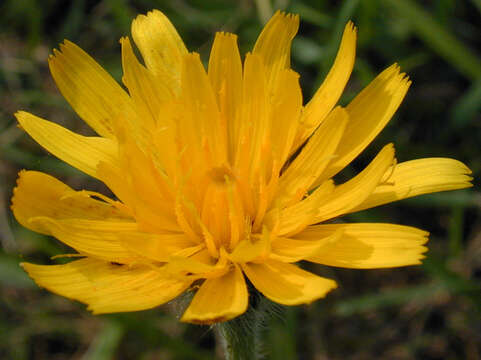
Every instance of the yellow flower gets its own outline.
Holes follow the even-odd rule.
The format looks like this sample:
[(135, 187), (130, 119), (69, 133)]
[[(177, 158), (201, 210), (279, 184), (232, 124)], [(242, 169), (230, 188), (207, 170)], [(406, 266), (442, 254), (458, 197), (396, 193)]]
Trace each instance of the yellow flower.
[(180, 320), (197, 323), (212, 323), (231, 319), (245, 312), (248, 306), (247, 278), (257, 290), (275, 302), (288, 305), (308, 303), (323, 297), (338, 285), (332, 280), (317, 276), (292, 264), (301, 260), (347, 268), (380, 268), (420, 264), (428, 233), (412, 227), (390, 224), (368, 223), (353, 224), (325, 222), (345, 214), (421, 194), (470, 187), (470, 170), (457, 160), (441, 158), (422, 159), (396, 164), (393, 145), (386, 145), (361, 173), (338, 186), (330, 179), (351, 162), (385, 126), (402, 101), (411, 83), (395, 64), (383, 71), (347, 107), (335, 106), (349, 78), (355, 58), (356, 28), (348, 22), (334, 65), (313, 98), (303, 106), (298, 74), (290, 68), (290, 45), (298, 29), (299, 17), (277, 12), (262, 31), (252, 51), (241, 62), (235, 34), (216, 33), (206, 72), (197, 53), (189, 53), (172, 24), (159, 10), (138, 16), (132, 24), (132, 37), (143, 58), (145, 66), (137, 60), (128, 37), (121, 39), (124, 89), (79, 47), (67, 41), (49, 59), (49, 67), (59, 89), (80, 117), (99, 134), (93, 137), (80, 136), (58, 125), (22, 111), (15, 114), (22, 128), (48, 151), (78, 169), (108, 185), (118, 200), (90, 191), (76, 191), (51, 176), (35, 171), (21, 171), (12, 201), (15, 218), (28, 229), (55, 237), (77, 251), (81, 258), (62, 265), (23, 264), (24, 269), (41, 286), (63, 296), (86, 303), (95, 314), (149, 309), (174, 299), (188, 289), (196, 289), (195, 296)]

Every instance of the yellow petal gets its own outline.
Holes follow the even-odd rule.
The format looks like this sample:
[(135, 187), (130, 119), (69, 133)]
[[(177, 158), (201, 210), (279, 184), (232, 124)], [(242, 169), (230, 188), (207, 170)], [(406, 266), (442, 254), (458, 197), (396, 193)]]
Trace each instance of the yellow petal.
[(164, 233), (167, 232), (178, 232), (182, 230), (177, 221), (175, 217), (174, 209), (172, 209), (172, 213), (164, 213), (160, 212), (156, 213), (152, 207), (146, 205), (144, 202), (138, 201), (133, 205), (132, 210), (139, 225), (139, 229), (146, 232)]
[(258, 232), (261, 228), (261, 221), (267, 209), (269, 198), (273, 193), (273, 184), (277, 179), (277, 175), (273, 175), (276, 171), (276, 167), (271, 158), (272, 150), (269, 142), (271, 133), (271, 120), (269, 116), (269, 105), (265, 74), (265, 69), (260, 56), (248, 53), (244, 62), (242, 106), (240, 116), (238, 134), (238, 142), (234, 147), (234, 172), (243, 195), (244, 205), (246, 215), (254, 219), (254, 227)]
[(122, 48), (122, 65), (124, 74), (122, 79), (128, 90), (137, 111), (141, 113), (139, 119), (144, 122), (147, 127), (153, 129), (158, 117), (161, 115), (160, 110), (161, 103), (171, 99), (174, 94), (171, 91), (165, 84), (161, 82), (148, 70), (138, 61), (133, 51), (129, 38), (123, 38), (120, 40)]
[[(109, 188), (122, 202), (123, 207), (136, 219), (140, 230), (147, 232), (155, 232), (159, 233), (172, 232), (179, 232), (180, 228), (175, 217), (173, 207), (168, 205), (172, 203), (161, 197), (159, 198), (159, 187), (163, 185), (158, 176), (150, 171), (150, 164), (146, 161), (145, 157), (138, 156), (134, 159), (127, 158), (125, 155), (120, 157), (130, 166), (124, 167), (129, 171), (124, 171), (105, 162), (101, 162), (98, 167), (99, 176)], [(153, 194), (157, 196), (148, 197)], [(129, 163), (128, 160), (135, 160)], [(152, 186), (145, 186), (147, 184)]]
[(135, 311), (153, 308), (171, 300), (179, 295), (189, 286), (190, 282), (166, 277), (148, 267), (120, 265), (94, 259), (86, 258), (63, 265), (38, 265), (27, 263), (22, 264), (23, 268), (38, 285), (60, 295), (88, 304), (90, 310), (97, 314), (106, 313)]
[(228, 134), (229, 152), (231, 161), (233, 160), (234, 146), (238, 142), (239, 110), (241, 106), (242, 94), (242, 64), (237, 42), (237, 35), (226, 33), (216, 33), (209, 60), (208, 70), (208, 74), (214, 93), (216, 97), (219, 110), (222, 117), (222, 122), (226, 124)]
[(272, 90), (272, 95), (271, 99), (273, 103), (271, 107), (270, 115), (271, 119), (271, 130), (272, 154), (281, 166), (284, 164), (288, 158), (295, 139), (302, 110), (302, 92), (299, 83), (299, 74), (289, 69), (280, 72), (278, 76), (279, 80), (276, 87)]
[(336, 241), (329, 242), (314, 255), (305, 260), (332, 266), (363, 269), (376, 268), (387, 268), (419, 264), (424, 257), (422, 254), (428, 250), (424, 245), (428, 240), (429, 233), (412, 227), (391, 224), (365, 223), (358, 224), (332, 224), (312, 226), (295, 236), (302, 240), (322, 239), (338, 231), (342, 231), (340, 238)]
[(106, 162), (100, 162), (97, 169), (99, 176), (102, 180), (109, 188), (125, 205), (135, 217), (143, 231), (177, 232), (180, 230), (177, 224), (173, 210), (173, 202), (169, 193), (170, 190), (166, 183), (166, 176), (159, 171), (154, 165), (149, 157), (129, 140), (125, 143), (121, 144), (119, 158), (121, 161), (119, 167)]
[(299, 15), (287, 14), (277, 11), (265, 26), (257, 40), (252, 53), (261, 57), (266, 69), (267, 87), (272, 88), (275, 86), (281, 71), (290, 67), (290, 57), (291, 43), (298, 30), (299, 24)]
[(411, 83), (404, 73), (399, 73), (399, 67), (395, 64), (385, 70), (380, 74), (364, 89), (350, 103), (346, 108), (349, 115), (349, 123), (340, 142), (338, 149), (336, 151), (336, 156), (326, 170), (322, 175), (322, 179), (326, 179), (332, 177), (346, 166), (363, 151), (368, 144), (377, 136), (391, 118), (401, 103)]
[(100, 137), (87, 137), (76, 134), (56, 124), (40, 118), (24, 111), (19, 111), (15, 115), (21, 126), (31, 137), (48, 151), (62, 160), (89, 175), (98, 178), (97, 167), (101, 161), (117, 166), (118, 160), (116, 141)]
[(38, 224), (28, 221), (34, 217), (50, 217), (58, 219), (70, 219), (75, 218), (95, 220), (118, 220), (129, 221), (129, 216), (121, 211), (110, 203), (93, 199), (88, 196), (82, 195), (82, 192), (77, 192), (72, 189), (58, 180), (44, 173), (33, 171), (20, 171), (19, 176), (12, 200), (12, 209), (15, 216), (19, 223), (33, 231), (44, 232), (44, 228)]
[(187, 248), (190, 248), (197, 245), (189, 237), (184, 234), (175, 233), (163, 234), (156, 234), (141, 232), (125, 232), (127, 233), (117, 234), (121, 242), (122, 246), (138, 256), (160, 262), (168, 262), (173, 255)]
[(335, 187), (332, 181), (327, 181), (320, 186), (311, 194), (301, 201), (298, 202), (293, 205), (281, 210), (279, 215), (274, 208), (266, 216), (264, 223), (269, 228), (274, 228), (274, 221), (280, 221), (276, 227), (276, 234), (279, 236), (290, 236), (301, 230), (314, 222), (320, 206), (324, 204), (327, 197), (331, 194)]
[(203, 243), (199, 245), (184, 249), (171, 256), (166, 264), (161, 269), (172, 276), (181, 278), (186, 277), (193, 279), (211, 279), (223, 276), (231, 270), (229, 261), (225, 250), (222, 248), (216, 262)]
[(49, 58), (50, 71), (61, 93), (80, 117), (90, 125), (99, 135), (109, 138), (114, 138), (114, 122), (120, 114), (132, 114), (131, 102), (129, 96), (109, 74), (85, 52), (73, 43), (67, 41), (59, 46), (61, 51), (54, 51), (54, 55)]
[(123, 173), (122, 168), (114, 165), (108, 162), (99, 162), (97, 169), (98, 175), (107, 186), (115, 195), (120, 201), (130, 208), (134, 202), (135, 194), (131, 190), (130, 183), (129, 185), (125, 178), (125, 173)]
[[(110, 186), (112, 182), (112, 191), (121, 188), (119, 198), (123, 193), (127, 192), (127, 203), (135, 214), (138, 221), (144, 223), (149, 224), (153, 229), (175, 231), (179, 230), (173, 209), (174, 207), (174, 199), (173, 190), (169, 180), (162, 171), (156, 168), (152, 160), (153, 153), (146, 153), (137, 147), (133, 142), (127, 140), (120, 148), (120, 156), (122, 163), (122, 171), (120, 184), (115, 184), (116, 179), (111, 179), (112, 175), (109, 175), (106, 183)], [(101, 173), (105, 170), (100, 167)]]
[(342, 107), (338, 107), (331, 112), (326, 121), (321, 124), (314, 134), (282, 175), (279, 182), (278, 199), (280, 206), (299, 201), (305, 194), (312, 184), (324, 170), (331, 161), (348, 122), (348, 116), (346, 111)]
[(137, 231), (137, 224), (134, 222), (75, 219), (58, 219), (42, 216), (29, 218), (29, 223), (36, 227), (41, 228), (43, 233), (54, 236), (54, 237), (83, 254), (107, 261), (111, 261), (125, 264), (130, 262), (137, 257), (134, 253), (124, 246), (121, 240), (120, 235), (127, 232), (129, 233)]
[(187, 153), (191, 156), (195, 156), (197, 151), (211, 156), (206, 159), (210, 166), (221, 166), (226, 163), (227, 155), (227, 133), (226, 124), (222, 122), (212, 87), (198, 54), (194, 53), (185, 56), (183, 60), (181, 87), (181, 100), (184, 107), (179, 129), (182, 136), (183, 144), (187, 146)]
[(269, 136), (270, 131), (269, 110), (267, 98), (265, 70), (261, 58), (257, 55), (247, 53), (244, 64), (243, 85), (243, 105), (241, 111), (241, 118), (239, 124), (239, 142), (236, 146), (236, 153), (235, 164), (239, 171), (240, 177), (249, 180), (250, 176), (257, 177), (262, 167), (261, 159)]
[[(213, 263), (213, 259), (208, 256), (208, 251), (204, 249), (200, 251), (193, 254), (197, 256), (180, 256), (174, 255), (170, 257), (168, 263), (164, 268), (165, 270), (174, 275), (179, 274), (205, 274), (213, 272), (219, 268)], [(223, 265), (222, 263), (219, 265)]]
[(467, 188), (472, 186), (471, 182), (471, 170), (461, 162), (453, 159), (445, 158), (424, 158), (405, 162), (395, 165), (393, 169), (388, 169), (384, 181), (376, 187), (372, 194), (364, 201), (351, 211), (358, 211), (411, 197), (429, 193)]
[(268, 230), (264, 227), (262, 234), (258, 238), (254, 239), (246, 239), (240, 242), (229, 256), (230, 260), (236, 263), (242, 263), (254, 261), (258, 260), (259, 258), (264, 259), (269, 254), (270, 250), (271, 235)]
[(346, 85), (352, 71), (355, 59), (357, 31), (352, 22), (348, 22), (345, 27), (340, 46), (335, 61), (326, 78), (313, 97), (305, 107), (301, 121), (301, 126), (293, 150), (302, 144), (315, 130), (322, 122), (337, 102), (341, 95)]
[(196, 293), (191, 303), (182, 316), (181, 321), (202, 324), (210, 324), (229, 320), (244, 313), (247, 309), (248, 303), (248, 293), (246, 284), (243, 275), (239, 268), (236, 266), (223, 276), (212, 279), (205, 280)]
[(335, 289), (337, 285), (335, 281), (317, 276), (309, 272), (305, 271), (294, 265), (274, 260), (269, 260), (261, 264), (257, 264), (251, 263), (242, 265), (242, 269), (252, 283), (260, 292), (273, 301), (286, 305), (296, 305), (304, 303), (309, 303), (325, 296), (331, 290)]
[(381, 181), (383, 176), (389, 167), (393, 165), (394, 161), (394, 148), (392, 144), (389, 144), (384, 147), (370, 164), (360, 173), (352, 179), (336, 187), (332, 193), (325, 199), (324, 203), (318, 210), (313, 223), (324, 221), (349, 212), (365, 200), (374, 190)]
[(342, 235), (342, 230), (334, 231), (322, 238), (310, 239), (306, 240), (294, 238), (280, 237), (276, 237), (272, 242), (272, 248), (270, 256), (272, 260), (278, 260), (284, 262), (297, 262), (303, 260), (320, 252), (327, 244), (338, 241)]
[(173, 102), (163, 102), (158, 113), (162, 115), (157, 120), (157, 128), (153, 131), (152, 136), (153, 145), (151, 149), (153, 154), (152, 159), (158, 166), (158, 168), (163, 170), (174, 183), (179, 182), (179, 174), (177, 173), (179, 169), (181, 155), (180, 155), (178, 146), (179, 146), (177, 126), (178, 127), (177, 121), (179, 110), (179, 103)]
[(167, 87), (176, 91), (179, 89), (182, 61), (183, 57), (187, 54), (187, 50), (182, 40), (173, 25), (163, 13), (157, 10), (153, 10), (144, 15), (139, 15), (132, 23), (132, 36), (141, 53), (147, 68), (159, 77), (160, 81), (163, 81)]

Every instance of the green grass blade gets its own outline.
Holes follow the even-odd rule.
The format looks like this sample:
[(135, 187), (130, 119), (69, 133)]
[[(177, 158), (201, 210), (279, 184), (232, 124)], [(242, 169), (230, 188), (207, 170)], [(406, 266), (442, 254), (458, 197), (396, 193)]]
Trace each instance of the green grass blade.
[(481, 207), (481, 193), (475, 191), (469, 190), (458, 190), (458, 191), (429, 194), (404, 200), (403, 201), (404, 204), (408, 204), (413, 206), (426, 207), (447, 207), (451, 206), (474, 207)]
[(408, 20), (412, 25), (418, 36), (429, 46), (447, 61), (462, 74), (470, 79), (477, 79), (481, 77), (481, 61), (460, 41), (455, 36), (445, 29), (429, 14), (420, 6), (412, 0), (388, 0), (383, 3), (388, 5), (399, 14)]
[(14, 258), (1, 254), (0, 255), (0, 285), (3, 287), (12, 287), (20, 289), (29, 288), (35, 287), (34, 283), (22, 269), (19, 265), (20, 261), (18, 259)]
[(332, 29), (332, 35), (328, 45), (326, 49), (326, 53), (322, 62), (320, 68), (319, 74), (316, 82), (320, 84), (322, 79), (324, 79), (332, 65), (334, 61), (340, 42), (344, 28), (347, 22), (351, 20), (359, 4), (359, 0), (348, 0), (344, 1), (338, 11), (338, 14), (334, 22), (334, 25)]
[(117, 348), (120, 342), (125, 331), (123, 326), (119, 322), (113, 321), (108, 321), (105, 325), (101, 332), (97, 336), (92, 343), (87, 352), (82, 358), (82, 360), (107, 360), (114, 359)]
[(298, 2), (292, 4), (289, 8), (289, 12), (291, 12), (299, 15), (303, 22), (308, 22), (314, 25), (324, 28), (329, 28), (332, 24), (332, 18), (329, 14), (323, 13), (308, 5)]
[(380, 293), (372, 294), (339, 301), (334, 306), (333, 312), (338, 316), (347, 317), (359, 313), (383, 308), (391, 306), (401, 305), (413, 301), (424, 301), (444, 290), (443, 286), (437, 283), (432, 284), (426, 284), (408, 288), (384, 290)]
[(442, 283), (452, 294), (459, 294), (471, 300), (478, 310), (481, 310), (481, 299), (479, 295), (481, 292), (481, 284), (472, 279), (466, 278), (459, 274), (447, 268), (445, 263), (441, 260), (434, 257), (434, 256), (430, 256), (423, 261), (423, 268), (431, 277), (436, 279)]
[(471, 122), (474, 123), (476, 115), (478, 114), (481, 109), (481, 79), (478, 79), (468, 90), (456, 103), (453, 107), (451, 114), (451, 120), (454, 127), (459, 128), (467, 125)]

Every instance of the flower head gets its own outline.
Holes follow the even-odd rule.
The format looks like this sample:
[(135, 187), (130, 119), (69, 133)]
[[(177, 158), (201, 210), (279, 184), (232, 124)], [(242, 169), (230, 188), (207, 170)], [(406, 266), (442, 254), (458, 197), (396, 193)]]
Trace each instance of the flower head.
[(49, 58), (49, 67), (59, 89), (80, 117), (99, 135), (91, 137), (78, 135), (58, 125), (22, 111), (15, 114), (22, 128), (51, 153), (108, 186), (115, 195), (115, 199), (90, 191), (76, 191), (51, 176), (35, 171), (21, 171), (12, 201), (14, 214), (20, 223), (34, 231), (53, 236), (76, 250), (81, 258), (62, 265), (23, 264), (25, 270), (41, 286), (66, 297), (86, 303), (94, 313), (133, 311), (151, 308), (172, 300), (189, 289), (196, 290), (192, 301), (182, 317), (183, 321), (201, 323), (225, 321), (242, 314), (248, 308), (247, 278), (257, 290), (275, 302), (288, 305), (310, 303), (337, 287), (336, 282), (305, 271), (293, 263), (303, 260), (347, 268), (380, 268), (420, 264), (428, 233), (412, 227), (377, 223), (324, 223), (341, 215), (425, 193), (470, 187), (469, 168), (454, 159), (434, 158), (396, 163), (393, 145), (386, 145), (363, 171), (345, 183), (337, 185), (330, 179), (351, 162), (385, 126), (402, 101), (411, 83), (395, 64), (383, 71), (346, 107), (335, 106), (349, 78), (355, 58), (356, 28), (348, 22), (332, 69), (311, 100), (304, 105), (297, 73), (290, 68), (290, 46), (298, 28), (298, 16), (277, 12), (262, 31), (252, 51), (241, 60), (235, 34), (216, 33), (206, 72), (197, 53), (189, 53), (172, 24), (159, 10), (138, 16), (132, 24), (132, 37), (143, 58), (143, 64), (136, 58), (129, 38), (121, 38), (124, 91), (88, 54), (66, 40)]

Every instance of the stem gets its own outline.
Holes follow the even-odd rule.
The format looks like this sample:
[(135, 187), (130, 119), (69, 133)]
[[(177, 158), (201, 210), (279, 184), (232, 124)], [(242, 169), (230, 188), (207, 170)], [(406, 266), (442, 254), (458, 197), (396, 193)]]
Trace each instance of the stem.
[(253, 360), (262, 358), (262, 347), (261, 332), (272, 315), (280, 312), (278, 305), (271, 302), (255, 290), (250, 292), (250, 304), (248, 310), (242, 315), (230, 321), (221, 323), (215, 325), (216, 334), (224, 352), (226, 360)]

